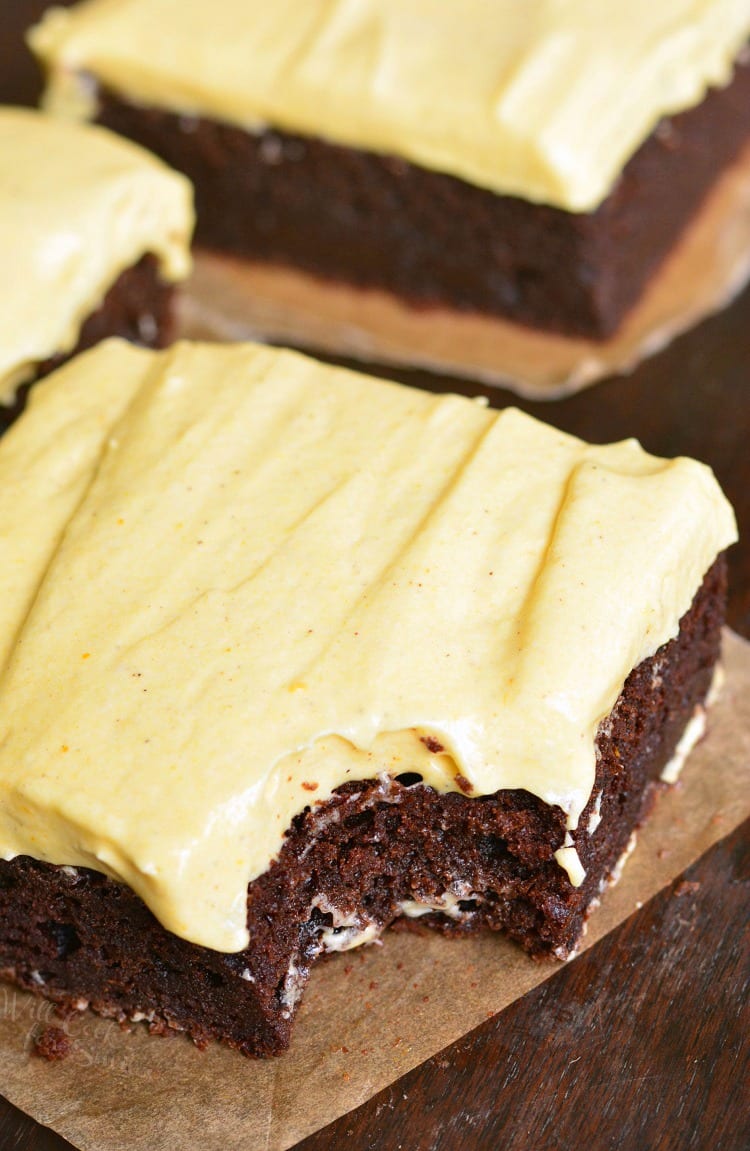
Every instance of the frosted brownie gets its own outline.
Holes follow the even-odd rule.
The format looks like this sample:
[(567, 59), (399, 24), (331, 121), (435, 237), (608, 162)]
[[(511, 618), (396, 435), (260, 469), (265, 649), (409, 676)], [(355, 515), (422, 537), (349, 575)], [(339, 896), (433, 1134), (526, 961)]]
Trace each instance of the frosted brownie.
[(724, 595), (723, 551), (736, 537), (733, 515), (709, 469), (693, 461), (654, 459), (633, 441), (592, 447), (512, 410), (496, 411), (459, 397), (431, 395), (258, 346), (180, 344), (158, 354), (110, 340), (67, 365), (34, 389), (29, 408), (0, 443), (0, 570), (0, 962), (5, 976), (50, 999), (230, 1043), (249, 1055), (277, 1053), (287, 1045), (295, 1006), (315, 957), (371, 941), (392, 921), (460, 932), (488, 927), (508, 933), (533, 955), (566, 958), (576, 949), (588, 912), (620, 860), (661, 779), (696, 739), (719, 651)]
[(11, 404), (19, 385), (57, 365), (64, 357), (107, 336), (119, 335), (150, 346), (162, 346), (172, 334), (171, 301), (174, 283), (186, 276), (190, 265), (189, 247), (193, 223), (192, 192), (185, 178), (131, 143), (97, 127), (62, 122), (23, 108), (0, 107), (0, 248), (3, 258), (3, 278), (0, 287), (0, 403)]
[(750, 32), (750, 7), (735, 0), (670, 0), (636, 9), (629, 2), (480, 0), (448, 5), (437, 0), (374, 0), (334, 6), (322, 0), (183, 2), (177, 13), (171, 0), (92, 0), (69, 11), (52, 10), (31, 39), (50, 76), (45, 105), (60, 114), (91, 117), (145, 144), (189, 175), (197, 190), (199, 244), (358, 286), (382, 289), (410, 305), (440, 304), (578, 336), (605, 337), (617, 328), (724, 170), (750, 137), (750, 69), (742, 54)]

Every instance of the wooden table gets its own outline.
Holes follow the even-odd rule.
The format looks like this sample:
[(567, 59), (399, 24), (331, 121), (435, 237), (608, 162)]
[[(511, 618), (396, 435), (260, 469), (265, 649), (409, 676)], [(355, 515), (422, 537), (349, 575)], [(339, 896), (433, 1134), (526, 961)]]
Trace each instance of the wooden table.
[[(625, 1151), (747, 1151), (750, 1147), (750, 1015), (747, 988), (750, 983), (750, 821), (710, 851), (679, 880), (584, 955), (523, 998), (347, 1116), (298, 1145), (297, 1151), (454, 1151), (563, 1151), (579, 1147)], [(500, 391), (483, 389), (499, 407), (511, 403), (594, 442), (634, 435), (655, 454), (690, 454), (711, 463), (737, 511), (743, 540), (732, 552), (729, 623), (750, 639), (750, 290), (730, 308), (693, 331), (627, 379), (613, 380), (559, 404), (528, 404)], [(5, 0), (0, 45), (0, 101), (35, 99), (38, 88), (33, 68), (21, 45), (21, 32), (46, 5), (43, 0)], [(0, 1151), (63, 1151), (70, 1145), (0, 1099)], [(389, 373), (427, 387), (478, 392), (423, 373)]]

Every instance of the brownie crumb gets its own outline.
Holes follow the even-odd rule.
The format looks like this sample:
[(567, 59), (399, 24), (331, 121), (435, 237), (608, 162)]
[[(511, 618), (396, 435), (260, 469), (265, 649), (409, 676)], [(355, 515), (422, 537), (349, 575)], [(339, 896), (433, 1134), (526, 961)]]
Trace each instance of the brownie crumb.
[(439, 754), (444, 751), (444, 747), (438, 740), (431, 736), (423, 736), (419, 738), (429, 752), (435, 754)]
[(33, 1050), (36, 1055), (50, 1062), (61, 1061), (69, 1056), (74, 1046), (71, 1036), (63, 1028), (56, 1026), (48, 1026), (33, 1039)]
[(80, 1015), (81, 1007), (76, 1005), (75, 1001), (68, 1000), (54, 1004), (54, 1015), (63, 1022), (67, 1022), (72, 1019)]
[(674, 890), (674, 894), (679, 897), (697, 892), (700, 888), (700, 882), (683, 880), (678, 882)]

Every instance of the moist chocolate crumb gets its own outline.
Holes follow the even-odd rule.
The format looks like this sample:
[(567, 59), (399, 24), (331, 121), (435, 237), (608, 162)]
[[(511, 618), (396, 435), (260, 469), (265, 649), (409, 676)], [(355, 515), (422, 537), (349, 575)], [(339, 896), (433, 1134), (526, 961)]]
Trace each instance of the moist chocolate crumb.
[(33, 1040), (33, 1048), (34, 1054), (50, 1062), (61, 1061), (67, 1058), (73, 1049), (74, 1043), (70, 1035), (63, 1028), (56, 1026), (47, 1026)]

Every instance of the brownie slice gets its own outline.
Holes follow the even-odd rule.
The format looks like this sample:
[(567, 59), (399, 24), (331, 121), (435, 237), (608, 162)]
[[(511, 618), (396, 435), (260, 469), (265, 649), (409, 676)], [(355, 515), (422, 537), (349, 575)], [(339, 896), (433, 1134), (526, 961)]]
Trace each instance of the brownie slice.
[(415, 773), (344, 785), (326, 802), (309, 807), (293, 821), (278, 859), (248, 889), (249, 948), (229, 955), (191, 944), (165, 930), (130, 889), (88, 869), (51, 866), (22, 856), (0, 864), (0, 966), (4, 977), (69, 1009), (96, 1011), (119, 1019), (146, 1020), (152, 1031), (186, 1030), (199, 1045), (216, 1038), (251, 1056), (278, 1054), (288, 1046), (296, 1006), (315, 958), (374, 939), (389, 924), (435, 928), (451, 936), (489, 927), (512, 936), (533, 956), (567, 958), (579, 943), (589, 911), (618, 864), (660, 785), (660, 775), (674, 755), (684, 730), (706, 699), (719, 653), (726, 580), (723, 556), (710, 568), (676, 637), (631, 672), (613, 709), (598, 731), (596, 783), (573, 840), (587, 876), (576, 889), (553, 855), (566, 842), (565, 814), (520, 789), (482, 797), (435, 793)]

